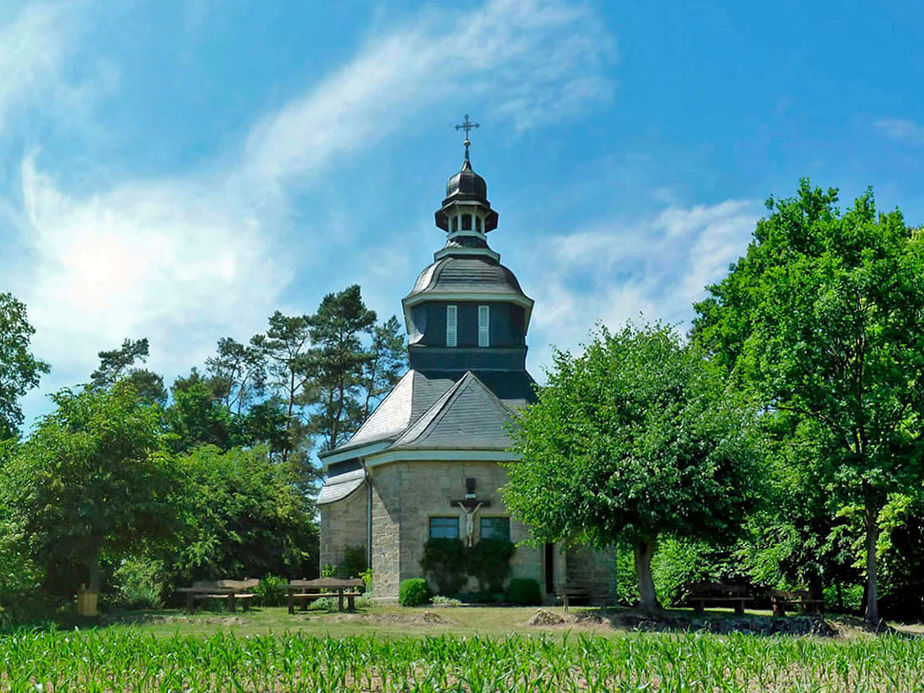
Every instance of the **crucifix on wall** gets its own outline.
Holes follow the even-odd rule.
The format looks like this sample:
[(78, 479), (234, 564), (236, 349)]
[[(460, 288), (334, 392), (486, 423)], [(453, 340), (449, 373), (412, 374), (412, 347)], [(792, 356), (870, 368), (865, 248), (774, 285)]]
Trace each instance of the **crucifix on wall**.
[(450, 503), (454, 506), (459, 506), (465, 514), (465, 537), (467, 546), (472, 546), (474, 538), (475, 516), (479, 509), (490, 506), (490, 502), (477, 499), (475, 491), (475, 478), (466, 478), (466, 491), (465, 498), (461, 500), (455, 500)]

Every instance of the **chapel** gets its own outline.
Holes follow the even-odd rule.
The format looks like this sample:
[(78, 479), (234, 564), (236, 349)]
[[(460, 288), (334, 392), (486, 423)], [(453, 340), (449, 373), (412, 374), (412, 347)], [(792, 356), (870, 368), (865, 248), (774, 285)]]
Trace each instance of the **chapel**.
[[(486, 181), (472, 169), (467, 131), (474, 126), (465, 116), (465, 152), (461, 170), (450, 177), (435, 222), (446, 240), (401, 302), (408, 336), (409, 370), (347, 443), (321, 454), (325, 479), (317, 501), (320, 514), (320, 565), (340, 565), (347, 551), (361, 547), (373, 572), (373, 600), (397, 602), (401, 580), (424, 575), (419, 563), (428, 538), (457, 538), (469, 545), (489, 537), (518, 543), (528, 538), (529, 529), (508, 515), (498, 490), (508, 479), (501, 463), (516, 462), (506, 426), (513, 412), (535, 400), (534, 381), (526, 369), (526, 338), (534, 303), (488, 243), (488, 234), (498, 228), (498, 214), (488, 202)], [(566, 592), (597, 602), (609, 602), (615, 588), (615, 563), (611, 554), (547, 544), (543, 547), (519, 545), (511, 560), (511, 577), (536, 579), (547, 603)]]

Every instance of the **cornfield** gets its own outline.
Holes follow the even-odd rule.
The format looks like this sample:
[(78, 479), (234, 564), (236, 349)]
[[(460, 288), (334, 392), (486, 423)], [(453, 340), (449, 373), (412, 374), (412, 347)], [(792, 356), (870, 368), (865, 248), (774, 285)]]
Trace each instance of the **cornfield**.
[(436, 636), (387, 640), (370, 637), (327, 638), (294, 634), (244, 637), (222, 632), (206, 637), (185, 636), (155, 637), (127, 627), (102, 630), (60, 632), (22, 631), (0, 637), (0, 689), (19, 691), (367, 691), (627, 691), (631, 690), (708, 691), (924, 691), (924, 641), (887, 636), (867, 640), (823, 641), (806, 638), (638, 633), (615, 637), (573, 634), (560, 638), (511, 635), (504, 638)]

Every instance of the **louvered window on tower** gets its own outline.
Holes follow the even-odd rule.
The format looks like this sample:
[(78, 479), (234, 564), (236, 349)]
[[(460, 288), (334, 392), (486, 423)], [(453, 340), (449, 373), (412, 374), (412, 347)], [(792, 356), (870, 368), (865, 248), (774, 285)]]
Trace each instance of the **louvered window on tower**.
[(482, 305), (478, 307), (478, 343), (479, 347), (488, 347), (490, 343), (490, 307), (486, 305)]
[(448, 305), (446, 315), (446, 345), (449, 347), (457, 347), (457, 305)]

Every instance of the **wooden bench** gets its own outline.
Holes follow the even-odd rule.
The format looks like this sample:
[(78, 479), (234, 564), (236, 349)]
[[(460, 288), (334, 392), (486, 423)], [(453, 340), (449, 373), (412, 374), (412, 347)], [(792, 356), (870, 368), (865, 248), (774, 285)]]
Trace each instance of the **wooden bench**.
[(566, 587), (558, 591), (558, 595), (562, 602), (564, 611), (568, 612), (572, 601), (587, 603), (593, 598), (592, 592), (586, 587), (575, 587)]
[(824, 604), (824, 599), (813, 599), (808, 591), (796, 591), (768, 590), (767, 593), (771, 601), (774, 616), (785, 616), (787, 608), (799, 607), (803, 613), (819, 614), (823, 612)]
[(686, 599), (687, 603), (692, 603), (695, 613), (703, 615), (707, 601), (711, 605), (719, 604), (723, 605), (728, 604), (732, 605), (737, 615), (744, 615), (744, 603), (754, 601), (748, 586), (742, 585), (731, 585), (720, 583), (706, 582), (689, 585)]
[(235, 612), (238, 600), (242, 604), (244, 612), (249, 610), (250, 602), (256, 595), (248, 591), (259, 585), (259, 580), (253, 579), (239, 580), (195, 581), (191, 587), (178, 588), (176, 592), (186, 594), (186, 609), (190, 612), (194, 610), (196, 602), (205, 602), (211, 600), (224, 600), (229, 612)]
[(350, 611), (355, 611), (355, 598), (362, 595), (358, 588), (364, 587), (364, 581), (357, 579), (319, 578), (312, 580), (291, 580), (286, 587), (288, 608), (290, 614), (295, 613), (295, 605), (297, 601), (302, 611), (306, 611), (309, 603), (322, 598), (330, 598), (337, 597), (339, 611), (344, 611), (344, 600), (347, 599), (347, 606)]

